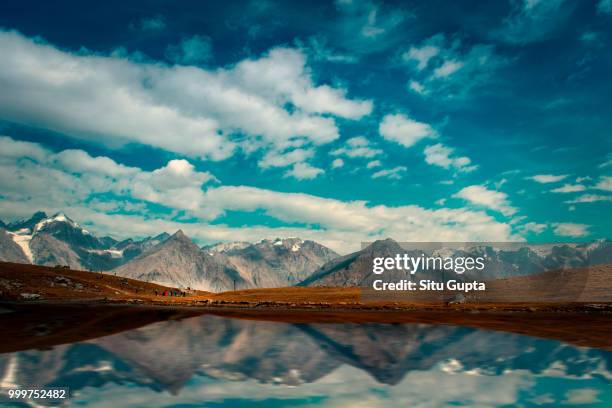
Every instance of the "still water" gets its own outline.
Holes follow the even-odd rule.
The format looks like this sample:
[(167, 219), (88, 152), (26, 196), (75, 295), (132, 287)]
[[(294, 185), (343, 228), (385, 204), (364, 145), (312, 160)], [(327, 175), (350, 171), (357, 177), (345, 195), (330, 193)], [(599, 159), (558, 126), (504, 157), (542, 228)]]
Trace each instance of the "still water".
[[(159, 322), (134, 330), (73, 344), (57, 346), (47, 350), (32, 350), (0, 355), (0, 386), (5, 387), (70, 387), (71, 397), (63, 406), (114, 407), (442, 407), (449, 406), (494, 407), (538, 406), (543, 407), (612, 407), (612, 352), (576, 347), (559, 342), (506, 333), (460, 327), (413, 324), (292, 324), (239, 320), (205, 315), (178, 321)], [(37, 406), (0, 399), (0, 406)]]

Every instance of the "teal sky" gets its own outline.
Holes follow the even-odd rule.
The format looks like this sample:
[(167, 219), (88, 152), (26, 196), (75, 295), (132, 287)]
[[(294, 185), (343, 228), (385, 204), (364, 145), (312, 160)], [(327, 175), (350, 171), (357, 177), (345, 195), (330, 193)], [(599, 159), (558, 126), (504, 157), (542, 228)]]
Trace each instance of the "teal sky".
[(117, 237), (144, 236), (181, 228), (200, 243), (294, 236), (314, 239), (342, 252), (358, 248), (361, 241), (390, 237), (403, 241), (495, 241), (521, 239), (538, 242), (575, 241), (610, 238), (612, 227), (612, 97), (612, 1), (530, 0), (501, 2), (387, 2), (342, 0), (333, 2), (128, 2), (106, 2), (96, 5), (67, 2), (5, 1), (0, 7), (0, 219), (7, 221), (38, 211), (63, 211), (95, 232)]

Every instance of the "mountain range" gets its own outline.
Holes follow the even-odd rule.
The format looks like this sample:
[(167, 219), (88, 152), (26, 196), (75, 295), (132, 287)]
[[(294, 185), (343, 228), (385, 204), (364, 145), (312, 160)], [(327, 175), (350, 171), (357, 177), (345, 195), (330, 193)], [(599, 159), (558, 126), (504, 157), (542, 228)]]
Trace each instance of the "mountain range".
[(391, 238), (374, 242), (357, 252), (335, 258), (298, 284), (302, 286), (352, 286), (371, 287), (374, 280), (382, 279), (383, 275), (377, 275), (372, 272), (373, 258), (394, 256), (406, 254), (411, 257), (427, 256), (442, 257), (485, 257), (485, 267), (483, 271), (467, 271), (463, 274), (456, 274), (450, 271), (436, 270), (420, 271), (412, 276), (404, 270), (391, 269), (384, 272), (384, 281), (389, 282), (396, 282), (403, 279), (422, 280), (443, 280), (454, 279), (459, 281), (488, 280), (530, 275), (556, 269), (567, 269), (585, 267), (612, 262), (612, 241), (602, 240), (587, 243), (532, 245), (519, 243), (513, 244), (503, 243), (498, 247), (486, 244), (450, 245), (442, 248), (430, 249), (426, 243), (420, 248), (414, 244), (402, 245)]
[(265, 240), (253, 244), (245, 242), (217, 244), (200, 248), (180, 230), (172, 235), (165, 233), (139, 240), (129, 239), (118, 241), (110, 237), (99, 238), (62, 213), (49, 216), (43, 212), (37, 212), (32, 217), (0, 226), (0, 260), (4, 261), (52, 266), (66, 265), (73, 269), (97, 271), (108, 271), (118, 275), (178, 287), (185, 287), (216, 292), (225, 290), (267, 287), (292, 286), (307, 278), (311, 273), (339, 255), (334, 251), (315, 242), (296, 238)]
[[(461, 247), (430, 249), (414, 247), (407, 249), (392, 239), (376, 241), (359, 251), (343, 256), (316, 242), (298, 238), (266, 239), (256, 243), (234, 242), (199, 247), (180, 230), (171, 235), (165, 232), (153, 237), (119, 241), (107, 236), (99, 238), (61, 212), (48, 217), (44, 212), (37, 212), (30, 218), (5, 224), (0, 221), (0, 260), (49, 266), (66, 265), (73, 269), (110, 272), (118, 275), (175, 287), (185, 287), (216, 292), (228, 290), (265, 287), (308, 286), (369, 286), (377, 276), (372, 273), (372, 259), (406, 253), (412, 256), (428, 255), (457, 257), (462, 256), (483, 256), (487, 259), (485, 272), (477, 274), (469, 273), (453, 276), (459, 280), (492, 279), (528, 275), (552, 269), (585, 267), (591, 265), (612, 262), (612, 242), (604, 240), (578, 244), (522, 245), (508, 247), (479, 244)], [(445, 279), (450, 277), (447, 271), (420, 272), (415, 279)], [(407, 274), (402, 269), (384, 272), (386, 281), (406, 280)]]

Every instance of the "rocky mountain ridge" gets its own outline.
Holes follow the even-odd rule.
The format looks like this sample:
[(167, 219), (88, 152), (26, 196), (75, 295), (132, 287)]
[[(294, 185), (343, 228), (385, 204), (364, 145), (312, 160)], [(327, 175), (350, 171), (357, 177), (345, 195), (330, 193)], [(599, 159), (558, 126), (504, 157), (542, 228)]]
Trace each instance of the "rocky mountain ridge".
[(99, 238), (61, 212), (48, 217), (44, 212), (37, 212), (30, 218), (10, 223), (0, 228), (0, 260), (49, 266), (66, 265), (73, 269), (97, 271), (111, 271), (117, 275), (178, 287), (215, 291), (261, 287), (275, 287), (295, 285), (309, 276), (315, 270), (338, 255), (333, 251), (315, 242), (296, 238), (265, 240), (255, 243), (241, 242), (217, 244), (200, 248), (180, 230), (172, 236), (164, 232), (154, 237), (147, 237), (141, 240), (129, 239), (118, 241), (110, 237)]
[[(74, 269), (98, 271), (112, 271), (119, 275), (174, 286), (216, 291), (264, 287), (307, 286), (369, 286), (377, 276), (372, 273), (372, 258), (400, 254), (460, 257), (483, 256), (488, 260), (486, 270), (480, 274), (467, 273), (454, 277), (458, 279), (491, 279), (527, 275), (557, 268), (573, 268), (612, 262), (612, 244), (606, 240), (577, 244), (560, 244), (538, 245), (518, 244), (512, 247), (479, 244), (450, 247), (422, 248), (414, 245), (407, 249), (391, 239), (377, 241), (359, 251), (343, 256), (316, 242), (298, 238), (266, 239), (253, 243), (243, 241), (222, 243), (199, 247), (180, 231), (171, 236), (165, 233), (139, 240), (129, 239), (118, 241), (110, 237), (98, 237), (62, 213), (48, 217), (44, 212), (37, 212), (31, 218), (0, 225), (0, 260), (51, 266), (67, 265)], [(432, 270), (412, 278), (437, 280), (449, 278), (447, 272)], [(406, 271), (385, 271), (385, 280), (390, 281), (410, 278)]]

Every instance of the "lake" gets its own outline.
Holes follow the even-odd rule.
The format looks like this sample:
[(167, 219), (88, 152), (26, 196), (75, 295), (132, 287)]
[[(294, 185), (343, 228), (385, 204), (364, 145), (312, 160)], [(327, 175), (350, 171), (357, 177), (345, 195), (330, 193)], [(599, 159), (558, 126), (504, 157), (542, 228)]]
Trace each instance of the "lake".
[[(559, 342), (520, 335), (448, 325), (349, 323), (292, 324), (233, 319), (208, 314), (181, 320), (163, 321), (136, 329), (77, 343), (55, 346), (49, 349), (0, 354), (0, 384), (1, 388), (70, 387), (71, 398), (62, 405), (100, 407), (369, 407), (441, 407), (450, 406), (495, 407), (612, 406), (612, 353), (604, 350), (577, 347)], [(31, 406), (9, 400), (2, 395), (1, 406)]]

